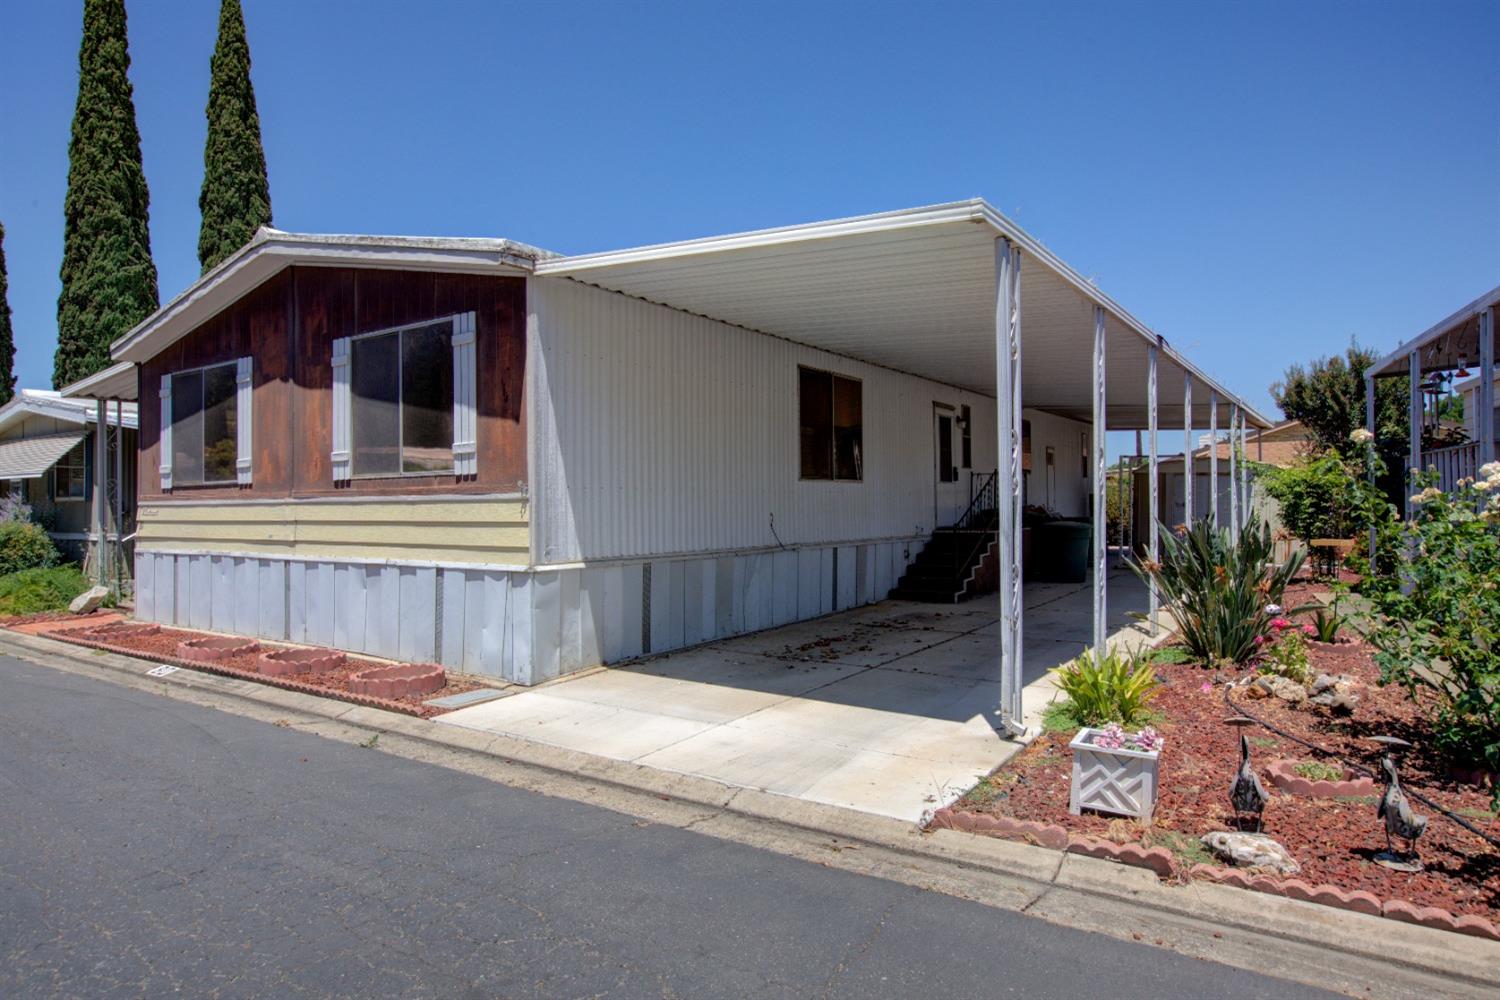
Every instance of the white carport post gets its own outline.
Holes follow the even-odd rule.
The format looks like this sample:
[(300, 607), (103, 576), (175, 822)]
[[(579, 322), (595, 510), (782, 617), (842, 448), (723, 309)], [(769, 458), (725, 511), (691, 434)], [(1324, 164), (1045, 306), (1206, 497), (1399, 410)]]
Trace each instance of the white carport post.
[(1476, 397), (1478, 404), (1476, 418), (1479, 435), (1479, 462), (1481, 466), (1495, 461), (1494, 406), (1494, 331), (1497, 307), (1492, 306), (1479, 313), (1479, 355), (1480, 381)]
[(1093, 485), (1094, 500), (1093, 521), (1093, 633), (1096, 662), (1104, 658), (1106, 643), (1106, 593), (1107, 559), (1105, 479), (1106, 475), (1106, 325), (1104, 308), (1096, 305), (1094, 310), (1093, 393), (1092, 411)]
[(1020, 295), (1020, 251), (1006, 238), (995, 240), (995, 299), (996, 385), (999, 456), (996, 490), (1001, 632), (1001, 703), (998, 710), (1008, 735), (1018, 736), (1024, 733), (1022, 699), (1022, 577), (1021, 566), (1023, 481), (1022, 456)]
[(1240, 432), (1239, 436), (1240, 448), (1239, 468), (1240, 472), (1240, 490), (1241, 520), (1243, 526), (1249, 524), (1251, 519), (1250, 498), (1251, 473), (1248, 452), (1248, 415), (1241, 409), (1240, 416)]
[[(1410, 486), (1410, 475), (1422, 471), (1422, 457), (1421, 453), (1422, 427), (1424, 421), (1420, 357), (1418, 350), (1413, 350), (1408, 357), (1409, 393), (1409, 442), (1407, 482)], [(1409, 497), (1413, 490), (1409, 488), (1404, 491), (1408, 496), (1406, 503), (1406, 515), (1409, 520), (1413, 513)]]
[(1210, 406), (1210, 444), (1209, 509), (1210, 523), (1214, 529), (1219, 529), (1219, 494), (1218, 471), (1218, 427), (1217, 423), (1218, 399), (1216, 392), (1211, 391), (1209, 396)]
[[(1151, 343), (1148, 350), (1148, 473), (1149, 559), (1154, 562), (1159, 559), (1159, 517), (1158, 448), (1158, 344)], [(1149, 588), (1149, 621), (1153, 635), (1158, 627), (1159, 595), (1153, 583)]]
[(91, 529), (95, 537), (93, 576), (95, 583), (102, 584), (107, 583), (105, 567), (107, 545), (106, 534), (108, 519), (106, 511), (106, 482), (108, 475), (107, 446), (107, 402), (101, 398), (96, 401), (96, 425), (93, 469)]
[(1193, 457), (1192, 408), (1192, 376), (1190, 372), (1184, 372), (1184, 451), (1183, 455), (1184, 525), (1190, 529), (1194, 518), (1194, 495), (1193, 488), (1196, 471)]
[(1230, 531), (1237, 536), (1240, 529), (1240, 512), (1238, 500), (1239, 489), (1238, 482), (1237, 453), (1238, 446), (1237, 429), (1239, 410), (1237, 405), (1231, 405), (1228, 443), (1229, 447), (1230, 510)]

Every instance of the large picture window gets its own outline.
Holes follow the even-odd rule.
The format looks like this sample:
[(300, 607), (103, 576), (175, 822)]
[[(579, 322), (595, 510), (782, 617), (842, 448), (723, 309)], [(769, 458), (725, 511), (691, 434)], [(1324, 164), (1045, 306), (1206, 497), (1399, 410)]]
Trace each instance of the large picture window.
[(862, 385), (860, 381), (809, 368), (799, 368), (799, 412), (800, 476), (805, 480), (861, 481), (863, 477), (862, 432)]
[(452, 348), (454, 321), (446, 319), (353, 338), (350, 347), (350, 379), (353, 474), (357, 476), (380, 476), (450, 472), (454, 471), (454, 366)]
[(171, 469), (174, 485), (204, 485), (236, 482), (238, 404), (236, 362), (231, 362), (194, 370), (174, 373), (171, 377)]

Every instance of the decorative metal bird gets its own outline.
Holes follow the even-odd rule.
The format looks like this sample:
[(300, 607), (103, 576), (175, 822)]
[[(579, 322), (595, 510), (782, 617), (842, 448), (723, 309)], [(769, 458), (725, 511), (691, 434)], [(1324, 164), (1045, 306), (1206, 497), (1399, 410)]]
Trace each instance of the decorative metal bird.
[(1254, 816), (1256, 833), (1261, 830), (1262, 814), (1268, 799), (1266, 793), (1251, 764), (1248, 737), (1242, 732), (1240, 737), (1241, 759), (1240, 765), (1230, 788), (1230, 802), (1236, 814), (1236, 820), (1242, 830), (1244, 829), (1244, 818), (1248, 813)]
[[(1389, 753), (1381, 758), (1381, 766), (1386, 778), (1386, 788), (1377, 808), (1377, 817), (1384, 820), (1387, 839), (1387, 850), (1376, 857), (1376, 861), (1387, 867), (1405, 871), (1420, 871), (1423, 867), (1416, 850), (1416, 842), (1426, 829), (1428, 818), (1414, 813), (1405, 794), (1401, 788), (1395, 760)], [(1394, 851), (1391, 838), (1407, 841), (1407, 850), (1403, 852)]]

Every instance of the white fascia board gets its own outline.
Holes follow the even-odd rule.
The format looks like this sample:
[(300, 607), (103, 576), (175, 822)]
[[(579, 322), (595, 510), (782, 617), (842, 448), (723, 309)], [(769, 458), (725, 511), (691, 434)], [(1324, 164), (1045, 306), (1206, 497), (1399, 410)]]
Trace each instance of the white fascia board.
[(1366, 377), (1394, 377), (1408, 374), (1407, 359), (1411, 352), (1425, 346), (1429, 343), (1446, 335), (1475, 317), (1482, 311), (1500, 303), (1500, 285), (1461, 308), (1383, 357), (1365, 371)]
[(983, 223), (1012, 241), (1079, 291), (1086, 299), (1105, 308), (1122, 323), (1149, 342), (1157, 344), (1167, 357), (1226, 402), (1239, 405), (1252, 423), (1265, 428), (1274, 423), (1232, 391), (1225, 389), (1018, 225), (1008, 219), (982, 199), (976, 199), (896, 211), (627, 249), (540, 260), (535, 265), (536, 275), (577, 277), (584, 281), (589, 271), (608, 267), (653, 262), (683, 257), (930, 226), (966, 222)]
[(598, 268), (641, 263), (720, 252), (758, 248), (932, 225), (984, 221), (984, 202), (973, 200), (814, 223), (796, 225), (618, 250), (552, 258), (536, 262), (535, 273), (540, 276), (574, 276)]
[(368, 237), (307, 237), (264, 230), (246, 246), (193, 283), (187, 289), (111, 345), (111, 356), (118, 361), (144, 362), (287, 267), (299, 265), (422, 270), (523, 275), (529, 273), (534, 262), (506, 241)]

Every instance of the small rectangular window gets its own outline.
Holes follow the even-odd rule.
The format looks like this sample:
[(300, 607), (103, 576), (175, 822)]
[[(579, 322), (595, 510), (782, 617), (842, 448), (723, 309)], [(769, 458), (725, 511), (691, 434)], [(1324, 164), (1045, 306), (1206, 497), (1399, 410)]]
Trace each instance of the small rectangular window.
[(359, 477), (453, 472), (453, 396), (452, 319), (447, 319), (354, 338), (351, 343), (350, 382), (352, 401), (352, 434), (353, 474)]
[(957, 478), (957, 473), (952, 461), (953, 456), (952, 439), (952, 417), (948, 415), (939, 415), (937, 432), (938, 436), (938, 465), (939, 481), (945, 483), (955, 482)]
[(86, 498), (86, 459), (85, 442), (80, 442), (58, 461), (53, 470), (54, 496), (56, 500), (81, 500)]
[(960, 424), (961, 430), (961, 464), (964, 469), (972, 469), (972, 414), (970, 406), (964, 404), (961, 408)]
[(172, 457), (171, 466), (174, 485), (199, 485), (236, 482), (237, 440), (237, 383), (235, 362), (172, 374), (171, 391), (171, 431)]
[(809, 480), (863, 481), (862, 427), (862, 383), (858, 380), (834, 375), (828, 372), (799, 367), (799, 442), (801, 479)]

